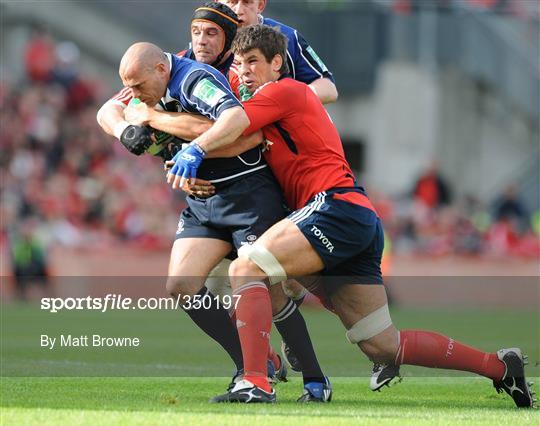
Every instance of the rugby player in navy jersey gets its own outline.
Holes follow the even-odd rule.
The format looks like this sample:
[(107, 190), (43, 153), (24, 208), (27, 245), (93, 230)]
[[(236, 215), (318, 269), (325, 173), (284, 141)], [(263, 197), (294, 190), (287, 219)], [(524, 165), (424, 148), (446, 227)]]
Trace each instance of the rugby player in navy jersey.
[[(241, 82), (247, 86), (254, 96), (243, 104), (250, 123), (244, 135), (262, 130), (269, 144), (265, 156), (283, 190), (288, 205), (295, 211), (268, 230), (252, 245), (242, 247), (230, 267), (231, 283), (235, 294), (241, 295), (237, 308), (237, 318), (243, 325), (239, 330), (244, 358), (245, 378), (226, 394), (213, 398), (214, 402), (276, 402), (275, 392), (268, 383), (265, 372), (265, 355), (269, 339), (272, 312), (268, 286), (281, 282), (288, 276), (304, 276), (319, 274), (326, 306), (331, 306), (345, 327), (347, 340), (356, 345), (373, 361), (398, 366), (404, 364), (472, 372), (492, 380), (497, 391), (508, 393), (518, 407), (534, 407), (535, 399), (525, 376), (525, 358), (518, 348), (501, 349), (494, 353), (485, 352), (438, 333), (425, 330), (399, 330), (392, 324), (380, 266), (384, 242), (384, 234), (380, 219), (363, 188), (359, 186), (345, 158), (338, 132), (320, 101), (307, 86), (287, 77), (286, 42), (284, 35), (269, 26), (255, 25), (239, 31), (233, 45)], [(193, 141), (189, 148), (177, 155), (175, 165), (184, 179), (189, 179), (206, 153), (226, 145), (204, 133)], [(193, 153), (191, 158), (183, 153)]]
[[(202, 164), (199, 175), (212, 182), (218, 189), (218, 194), (205, 200), (194, 197), (188, 197), (188, 208), (182, 214), (172, 252), (167, 287), (175, 295), (213, 295), (202, 286), (208, 274), (233, 246), (236, 250), (243, 244), (250, 243), (285, 214), (277, 185), (268, 171), (259, 149), (255, 148), (231, 158), (209, 159)], [(125, 80), (125, 64), (135, 56), (138, 62), (146, 50), (156, 50), (147, 45), (133, 47), (136, 53), (128, 52), (122, 62), (121, 74), (126, 87), (102, 108), (100, 124), (109, 132), (124, 121), (124, 117), (138, 120), (136, 128), (149, 124), (159, 129), (189, 138), (196, 127), (190, 123), (178, 129), (175, 118), (180, 110), (184, 119), (189, 119), (189, 113), (201, 114), (219, 124), (218, 117), (235, 104), (231, 99), (226, 79), (212, 68), (198, 65), (192, 61), (165, 54), (166, 60), (153, 61), (150, 73), (143, 73), (135, 79)], [(182, 53), (187, 57), (196, 57), (214, 65), (225, 75), (232, 60), (229, 49), (236, 30), (234, 13), (221, 3), (209, 3), (197, 9), (192, 17), (192, 49)], [(302, 370), (306, 383), (326, 381), (316, 358), (304, 320), (292, 301), (279, 290), (276, 295), (279, 321), (278, 329), (286, 341), (292, 340), (302, 362)], [(238, 372), (236, 379), (240, 379), (242, 372), (242, 356), (236, 329), (225, 321), (225, 310), (217, 306), (209, 310), (191, 310), (187, 312), (196, 324), (225, 348), (237, 366)], [(285, 379), (285, 367), (277, 355), (270, 349), (268, 356), (277, 371), (277, 379)], [(149, 106), (159, 104), (164, 111), (156, 115), (154, 122), (149, 116), (155, 110)], [(195, 253), (204, 253), (204, 262), (194, 263), (189, 256)], [(167, 75), (167, 68), (170, 74), (166, 90), (155, 90)], [(132, 97), (140, 98), (142, 104), (126, 107)], [(262, 201), (272, 210), (258, 215)], [(226, 152), (218, 152), (216, 157), (227, 157)], [(245, 213), (246, 205), (252, 211)], [(160, 100), (156, 93), (164, 95)], [(107, 109), (114, 111), (109, 115)]]
[[(287, 61), (290, 75), (293, 79), (308, 84), (323, 104), (335, 102), (339, 96), (332, 74), (314, 50), (300, 33), (295, 29), (275, 20), (262, 16), (268, 0), (218, 0), (230, 7), (238, 16), (240, 28), (258, 24), (263, 24), (278, 28), (287, 38)], [(241, 88), (237, 88), (238, 80), (231, 75), (231, 85), (234, 91), (241, 94)], [(232, 71), (236, 70), (233, 64)]]

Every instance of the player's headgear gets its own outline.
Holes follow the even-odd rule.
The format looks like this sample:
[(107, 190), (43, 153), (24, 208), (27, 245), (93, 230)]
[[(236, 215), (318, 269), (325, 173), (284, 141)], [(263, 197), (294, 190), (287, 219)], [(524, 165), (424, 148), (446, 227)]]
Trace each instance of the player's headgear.
[(216, 60), (212, 65), (217, 65), (222, 59), (226, 52), (230, 49), (237, 32), (239, 22), (236, 13), (226, 5), (218, 2), (209, 2), (197, 8), (194, 13), (191, 21), (200, 20), (210, 21), (218, 25), (223, 30), (225, 37), (225, 43), (222, 51), (218, 56)]

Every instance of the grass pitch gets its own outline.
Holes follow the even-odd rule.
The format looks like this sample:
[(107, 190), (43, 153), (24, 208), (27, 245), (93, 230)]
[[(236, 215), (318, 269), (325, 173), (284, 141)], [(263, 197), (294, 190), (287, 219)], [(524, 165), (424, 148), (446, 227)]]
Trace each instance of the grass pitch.
[(334, 399), (330, 404), (302, 406), (295, 402), (301, 391), (300, 378), (277, 386), (279, 403), (272, 406), (207, 404), (207, 398), (223, 391), (227, 383), (225, 378), (47, 378), (6, 378), (2, 384), (2, 424), (69, 424), (88, 425), (130, 424), (152, 425), (175, 424), (220, 425), (296, 425), (303, 423), (310, 425), (387, 424), (530, 424), (540, 424), (539, 410), (516, 410), (510, 398), (496, 393), (487, 379), (463, 378), (411, 378), (380, 393), (368, 391), (366, 379), (334, 378)]
[[(309, 425), (375, 424), (540, 424), (539, 410), (517, 410), (509, 397), (495, 392), (489, 379), (406, 366), (402, 367), (403, 383), (373, 394), (368, 388), (370, 363), (345, 341), (343, 329), (335, 318), (323, 311), (303, 310), (322, 365), (330, 376), (334, 387), (334, 398), (330, 404), (305, 406), (295, 403), (302, 390), (300, 378), (294, 375), (290, 382), (277, 385), (278, 404), (272, 406), (207, 404), (209, 398), (224, 391), (229, 379), (230, 363), (220, 349), (194, 327), (186, 316), (175, 312), (115, 312), (91, 315), (87, 312), (67, 312), (56, 314), (41, 312), (31, 305), (2, 306), (2, 342), (1, 425), (40, 424), (113, 424), (282, 425), (305, 423)], [(402, 310), (393, 310), (394, 321), (400, 328), (428, 328), (492, 352), (502, 347), (520, 346), (530, 356), (531, 364), (527, 370), (529, 377), (540, 376), (537, 311)], [(68, 348), (53, 350), (39, 347), (40, 333), (94, 333), (117, 336), (139, 335), (144, 343), (139, 349), (120, 349)], [(279, 346), (277, 336), (273, 336), (275, 347)]]

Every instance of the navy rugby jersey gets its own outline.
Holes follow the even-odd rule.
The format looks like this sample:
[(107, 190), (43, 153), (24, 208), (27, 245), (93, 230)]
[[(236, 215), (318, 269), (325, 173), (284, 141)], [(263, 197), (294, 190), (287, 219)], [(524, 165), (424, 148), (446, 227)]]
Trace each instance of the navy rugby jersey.
[(288, 41), (287, 52), (287, 60), (291, 77), (298, 81), (308, 84), (319, 78), (327, 78), (334, 82), (334, 77), (323, 62), (312, 48), (298, 31), (286, 25), (272, 19), (259, 16), (259, 23), (273, 27), (278, 27), (283, 34), (287, 36)]
[[(166, 111), (177, 112), (185, 112), (199, 114), (215, 121), (224, 110), (241, 104), (232, 93), (227, 79), (223, 74), (212, 67), (184, 57), (167, 54), (171, 61), (171, 76), (167, 88), (166, 95), (161, 99), (160, 104)], [(248, 174), (267, 167), (259, 146), (233, 158), (204, 159), (198, 170), (197, 177), (216, 183), (220, 183), (234, 180)]]
[[(272, 19), (259, 16), (259, 23), (273, 27), (277, 27), (287, 38), (288, 42), (287, 49), (287, 61), (289, 69), (289, 76), (293, 79), (309, 85), (314, 81), (320, 78), (327, 78), (335, 83), (334, 77), (314, 50), (297, 30)], [(229, 82), (234, 93), (243, 101), (247, 100), (252, 96), (242, 85), (239, 80), (238, 71), (233, 62), (230, 68), (234, 72), (229, 74)]]
[[(215, 121), (224, 110), (241, 104), (231, 91), (229, 83), (225, 75), (228, 71), (232, 58), (223, 64), (229, 64), (217, 70), (212, 66), (197, 62), (189, 58), (192, 54), (191, 48), (176, 55), (167, 54), (171, 67), (171, 75), (165, 95), (156, 107), (171, 112), (183, 112), (199, 114)], [(204, 159), (198, 170), (197, 177), (217, 184), (232, 182), (246, 175), (268, 167), (259, 147), (255, 147), (236, 157), (228, 158)], [(132, 97), (130, 89), (125, 88), (110, 100), (127, 107)]]

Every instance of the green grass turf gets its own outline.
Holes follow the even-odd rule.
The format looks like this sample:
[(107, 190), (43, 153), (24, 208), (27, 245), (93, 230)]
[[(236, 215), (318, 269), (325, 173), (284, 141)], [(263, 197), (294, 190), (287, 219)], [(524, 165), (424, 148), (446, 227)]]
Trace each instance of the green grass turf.
[[(381, 393), (368, 391), (369, 362), (351, 345), (346, 343), (343, 329), (335, 317), (323, 311), (303, 309), (322, 365), (334, 383), (334, 400), (328, 405), (300, 406), (294, 402), (301, 392), (301, 385), (297, 375), (291, 382), (280, 384), (277, 389), (279, 404), (272, 406), (208, 405), (207, 400), (225, 389), (231, 369), (231, 363), (220, 349), (192, 325), (186, 315), (171, 311), (133, 311), (101, 313), (81, 311), (52, 314), (27, 305), (3, 305), (1, 315), (2, 347), (1, 424), (213, 424), (319, 424), (434, 424), (485, 423), (540, 424), (539, 411), (517, 410), (508, 396), (496, 394), (489, 380), (454, 373), (406, 366), (402, 368), (404, 382)], [(533, 311), (487, 310), (428, 310), (394, 309), (393, 320), (400, 328), (424, 328), (438, 331), (488, 351), (493, 351), (503, 347), (520, 346), (529, 355), (531, 363), (526, 371), (530, 377), (539, 376), (538, 313)], [(53, 335), (96, 333), (113, 336), (139, 336), (143, 343), (139, 348), (108, 349), (86, 348), (58, 348), (52, 351), (38, 346), (42, 333)], [(273, 343), (276, 348), (280, 340), (274, 334)], [(92, 377), (63, 377), (59, 376), (96, 376)]]
[(227, 382), (224, 378), (48, 378), (5, 378), (2, 383), (2, 424), (151, 424), (244, 425), (292, 425), (301, 422), (311, 425), (368, 424), (502, 424), (538, 424), (540, 417), (538, 410), (516, 410), (508, 397), (496, 394), (488, 381), (474, 378), (411, 378), (379, 394), (367, 390), (367, 379), (334, 379), (335, 398), (330, 404), (305, 406), (294, 403), (302, 387), (299, 379), (277, 386), (279, 403), (272, 406), (211, 405), (206, 402), (209, 396), (222, 392)]

